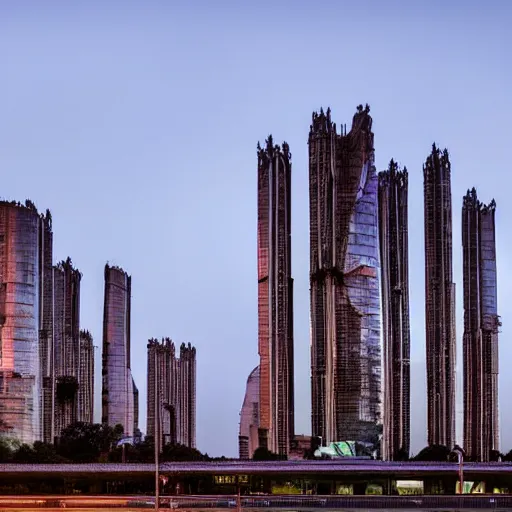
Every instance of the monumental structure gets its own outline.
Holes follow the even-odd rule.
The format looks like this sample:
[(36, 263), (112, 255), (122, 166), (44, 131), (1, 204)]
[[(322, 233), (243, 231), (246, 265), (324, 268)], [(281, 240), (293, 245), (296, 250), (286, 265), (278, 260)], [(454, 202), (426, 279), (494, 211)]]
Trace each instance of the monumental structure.
[(54, 409), (54, 436), (59, 436), (64, 428), (70, 424), (79, 421), (78, 410), (80, 350), (80, 285), (82, 274), (74, 268), (70, 258), (54, 266), (53, 273), (54, 296), (53, 309), (54, 322), (53, 329), (53, 385), (55, 389), (53, 411)]
[(387, 171), (379, 173), (378, 201), (379, 205), (379, 228), (381, 276), (382, 315), (383, 337), (383, 425), (382, 456), (383, 460), (396, 460), (408, 457), (410, 448), (410, 339), (409, 306), (408, 234), (408, 174), (406, 168), (402, 171), (392, 159)]
[(48, 210), (45, 215), (39, 214), (34, 204), (28, 199), (25, 204), (4, 201), (0, 203), (0, 429), (24, 443), (32, 443), (45, 437), (47, 416), (42, 401), (52, 392), (47, 379), (50, 369), (45, 366), (48, 361), (50, 334), (45, 328), (51, 328), (51, 308), (51, 295), (52, 239), (51, 216)]
[(498, 329), (501, 324), (497, 311), (497, 287), (495, 221), (495, 201), (485, 206), (478, 199), (474, 188), (463, 197), (462, 218), (464, 320), (463, 348), (464, 375), (464, 448), (467, 455), (478, 461), (489, 461), (492, 450), (499, 450), (498, 381)]
[[(181, 344), (179, 354), (177, 358), (175, 346), (170, 338), (165, 338), (160, 342), (156, 339), (149, 339), (147, 347), (147, 436), (157, 436), (161, 447), (168, 443), (185, 445), (191, 448), (196, 448), (196, 348), (189, 345)], [(155, 429), (156, 420), (159, 428)]]
[(447, 150), (441, 151), (434, 145), (423, 167), (424, 177), (424, 206), (425, 246), (426, 346), (427, 384), (427, 436), (429, 445), (442, 445), (452, 448), (455, 442), (455, 365), (456, 361), (455, 310), (455, 286), (452, 275), (452, 211), (451, 188), (451, 166)]
[(336, 441), (350, 440), (374, 444), (378, 442), (381, 424), (381, 360), (380, 337), (379, 250), (377, 211), (377, 177), (374, 165), (374, 139), (368, 105), (364, 109), (360, 104), (355, 115), (349, 133), (343, 125), (339, 134), (331, 118), (330, 109), (313, 114), (309, 137), (310, 243), (311, 334), (312, 422), (312, 434), (322, 438), (324, 444)]
[(259, 371), (259, 446), (266, 448), (272, 452), (287, 455), (294, 434), (293, 299), (293, 280), (291, 276), (291, 156), (288, 145), (284, 142), (281, 147), (274, 144), (272, 136), (268, 136), (264, 149), (258, 144), (258, 232), (257, 238), (258, 250), (258, 350), (260, 358)]
[(134, 412), (135, 398), (138, 394), (131, 373), (130, 355), (131, 333), (131, 277), (122, 269), (118, 267), (112, 267), (107, 264), (105, 268), (105, 285), (103, 331), (103, 345), (102, 364), (103, 368), (102, 385), (102, 423), (112, 426), (120, 424), (124, 427), (124, 435), (129, 436), (134, 436), (138, 414)]

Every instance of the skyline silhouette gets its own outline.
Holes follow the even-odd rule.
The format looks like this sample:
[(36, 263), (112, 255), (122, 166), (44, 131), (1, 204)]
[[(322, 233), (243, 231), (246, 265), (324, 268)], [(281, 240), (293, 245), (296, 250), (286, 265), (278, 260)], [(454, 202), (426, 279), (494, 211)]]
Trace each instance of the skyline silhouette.
[[(50, 207), (53, 217), (55, 262), (70, 256), (81, 271), (81, 323), (101, 346), (104, 262), (121, 266), (132, 276), (132, 370), (142, 398), (146, 396), (146, 347), (148, 338), (170, 335), (176, 343), (190, 342), (197, 347), (197, 447), (211, 455), (237, 455), (239, 414), (249, 373), (257, 365), (256, 206), (257, 185), (256, 144), (266, 133), (273, 133), (277, 144), (287, 140), (293, 154), (292, 201), (292, 264), (294, 283), (295, 395), (295, 432), (310, 433), (309, 233), (307, 139), (312, 111), (331, 106), (334, 118), (348, 123), (357, 104), (371, 104), (377, 171), (384, 170), (392, 157), (409, 171), (409, 251), (411, 336), (411, 453), (416, 453), (426, 444), (425, 351), (423, 193), (422, 163), (433, 142), (449, 149), (452, 166), (453, 235), (453, 270), (456, 289), (457, 384), (457, 442), (461, 442), (462, 263), (461, 212), (463, 194), (474, 185), (482, 198), (495, 198), (498, 206), (496, 221), (498, 284), (498, 311), (503, 321), (500, 337), (501, 450), (512, 449), (512, 435), (506, 427), (512, 420), (504, 401), (512, 380), (506, 366), (512, 362), (512, 346), (507, 342), (512, 308), (506, 292), (512, 282), (507, 263), (512, 241), (506, 222), (512, 216), (508, 170), (508, 136), (512, 107), (508, 93), (512, 79), (506, 48), (512, 46), (507, 24), (512, 7), (502, 2), (466, 2), (463, 9), (436, 1), (407, 4), (367, 1), (357, 6), (325, 0), (315, 4), (262, 1), (252, 7), (221, 0), (213, 6), (205, 2), (127, 2), (122, 8), (96, 0), (80, 5), (54, 0), (42, 5), (32, 0), (22, 3), (7, 1), (0, 6), (0, 57), (4, 68), (0, 85), (0, 165), (3, 175), (1, 195), (6, 200), (32, 198), (41, 212)], [(101, 351), (96, 351), (95, 421), (101, 420)], [(145, 401), (141, 400), (140, 425), (146, 425)]]

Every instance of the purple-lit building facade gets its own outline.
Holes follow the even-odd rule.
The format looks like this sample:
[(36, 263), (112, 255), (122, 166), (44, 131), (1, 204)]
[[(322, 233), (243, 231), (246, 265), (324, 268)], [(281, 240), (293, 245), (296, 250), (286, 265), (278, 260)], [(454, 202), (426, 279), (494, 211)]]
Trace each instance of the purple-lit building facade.
[(423, 167), (424, 185), (425, 260), (426, 339), (427, 393), (427, 436), (429, 445), (441, 445), (453, 448), (455, 441), (455, 394), (456, 378), (455, 289), (452, 272), (452, 210), (451, 187), (451, 166), (447, 150), (441, 151), (434, 145)]
[(259, 445), (259, 395), (260, 382), (259, 373), (259, 365), (250, 374), (247, 381), (245, 395), (240, 415), (239, 440), (239, 459), (252, 459), (253, 454)]
[[(43, 438), (44, 412), (41, 402), (43, 395), (42, 379), (45, 360), (45, 350), (49, 335), (41, 331), (44, 326), (46, 299), (45, 291), (49, 288), (51, 297), (51, 285), (47, 285), (48, 270), (47, 259), (51, 270), (51, 215), (47, 210), (46, 215), (40, 215), (32, 202), (27, 200), (25, 204), (4, 201), (0, 202), (0, 416), (2, 431), (26, 443), (30, 443)], [(49, 242), (49, 247), (45, 247), (45, 242)]]
[[(160, 342), (156, 339), (149, 339), (147, 347), (148, 356), (147, 365), (147, 435), (155, 437), (155, 421), (157, 417), (159, 428), (157, 432), (161, 448), (167, 443), (176, 444), (181, 444), (192, 448), (196, 448), (196, 349), (189, 344), (181, 344), (178, 359), (174, 343), (170, 338), (165, 338)], [(158, 411), (156, 407), (156, 401), (158, 401)]]
[(336, 126), (331, 120), (330, 109), (313, 114), (309, 137), (310, 233), (311, 346), (312, 412), (312, 434), (322, 438), (324, 444), (344, 440), (350, 440), (378, 444), (381, 426), (381, 382), (379, 250), (377, 211), (377, 177), (374, 165), (374, 153), (372, 123), (368, 107), (359, 106), (353, 120), (350, 133), (342, 126), (341, 133), (337, 133)]
[(135, 399), (135, 387), (132, 378), (130, 360), (130, 336), (131, 300), (131, 278), (122, 268), (105, 265), (105, 285), (103, 331), (102, 376), (102, 423), (112, 426), (119, 424), (123, 425), (125, 435), (133, 436), (135, 428), (135, 421), (138, 416), (134, 411)]
[(275, 145), (270, 135), (263, 149), (258, 143), (258, 209), (257, 243), (258, 247), (258, 350), (260, 358), (259, 371), (259, 444), (272, 452), (287, 456), (294, 434), (294, 370), (293, 331), (293, 280), (291, 276), (291, 155), (287, 144), (283, 143), (282, 147)]
[(401, 460), (409, 456), (410, 444), (410, 333), (409, 308), (408, 234), (408, 174), (406, 169), (400, 170), (395, 161), (391, 160), (387, 171), (379, 173), (378, 180), (379, 230), (381, 273), (383, 358), (383, 433), (381, 454), (384, 460)]
[(475, 461), (489, 461), (493, 450), (499, 450), (498, 368), (498, 334), (501, 323), (497, 310), (497, 278), (496, 255), (495, 216), (496, 205), (493, 199), (489, 205), (484, 205), (478, 199), (474, 188), (463, 197), (462, 224), (464, 316), (463, 352), (464, 370), (463, 374), (464, 418), (464, 450)]

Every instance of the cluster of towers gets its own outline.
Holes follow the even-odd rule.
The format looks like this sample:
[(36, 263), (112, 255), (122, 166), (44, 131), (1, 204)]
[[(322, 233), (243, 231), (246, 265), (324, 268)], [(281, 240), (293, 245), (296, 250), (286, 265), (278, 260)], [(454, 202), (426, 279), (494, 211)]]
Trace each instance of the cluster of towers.
[[(374, 138), (368, 106), (358, 106), (350, 132), (332, 122), (330, 110), (313, 114), (309, 137), (311, 371), (312, 435), (324, 444), (348, 440), (380, 446), (382, 459), (393, 460), (410, 454), (410, 353), (408, 227), (408, 172), (391, 159), (388, 169), (377, 174), (374, 163)], [(294, 438), (293, 343), (293, 282), (291, 271), (291, 155), (288, 145), (276, 146), (270, 136), (264, 148), (258, 146), (258, 347), (261, 363), (250, 375), (241, 415), (239, 443), (240, 458), (249, 458), (259, 446), (287, 456)], [(488, 460), (492, 450), (498, 449), (497, 354), (498, 333), (494, 201), (486, 207), (477, 200), (474, 188), (463, 199), (464, 317), (464, 446), (468, 455), (477, 460)], [(452, 276), (452, 215), (449, 155), (434, 146), (423, 167), (424, 187), (426, 318), (426, 349), (429, 445), (444, 445), (452, 449), (455, 443), (455, 287)]]
[(147, 346), (148, 350), (148, 359), (147, 374), (148, 378), (147, 411), (147, 436), (158, 437), (158, 442), (162, 448), (167, 443), (184, 445), (195, 449), (196, 443), (196, 348), (182, 343), (179, 349), (179, 357), (176, 357), (176, 347), (170, 338), (165, 338), (160, 342), (156, 339), (150, 339)]
[[(67, 426), (76, 422), (92, 423), (94, 408), (94, 347), (91, 333), (80, 329), (80, 287), (82, 275), (73, 265), (70, 257), (54, 266), (52, 219), (49, 210), (42, 216), (30, 200), (23, 203), (0, 201), (0, 434), (15, 437), (25, 444), (40, 440), (52, 444)], [(128, 438), (138, 433), (139, 394), (131, 373), (131, 277), (123, 269), (106, 264), (105, 269), (102, 370), (102, 423), (113, 426), (121, 424)], [(161, 407), (173, 405), (177, 419), (176, 438), (170, 439), (191, 446), (195, 446), (195, 348), (182, 346), (179, 359), (174, 359), (174, 345), (168, 340), (165, 345), (170, 347), (173, 362), (161, 376)], [(154, 384), (151, 342), (148, 348), (148, 389)], [(172, 396), (162, 391), (172, 387)], [(148, 420), (151, 406), (148, 400)]]
[(33, 203), (28, 200), (24, 203), (0, 201), (0, 431), (4, 434), (15, 436), (22, 442), (31, 443), (37, 440), (53, 442), (68, 424), (78, 421), (92, 422), (93, 416), (94, 347), (90, 332), (80, 330), (80, 284), (82, 275), (74, 268), (70, 258), (57, 264), (53, 265), (53, 243), (52, 220), (50, 211), (40, 215)]

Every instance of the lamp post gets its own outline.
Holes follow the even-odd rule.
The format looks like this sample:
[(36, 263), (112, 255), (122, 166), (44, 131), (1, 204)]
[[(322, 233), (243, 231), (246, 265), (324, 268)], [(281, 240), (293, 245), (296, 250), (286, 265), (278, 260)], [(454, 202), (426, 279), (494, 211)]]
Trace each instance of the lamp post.
[(463, 449), (457, 445), (455, 445), (454, 450), (453, 448), (452, 453), (456, 453), (458, 458), (458, 464), (459, 468), (458, 470), (459, 476), (460, 494), (463, 494), (464, 490), (464, 480), (463, 469), (464, 457), (465, 453)]
[(155, 383), (154, 381), (155, 389), (155, 411), (154, 416), (155, 426), (154, 430), (155, 468), (155, 511), (159, 511), (159, 451), (160, 447), (159, 430), (159, 401), (158, 397), (159, 393), (158, 380), (158, 366), (157, 347), (154, 347), (155, 369)]

